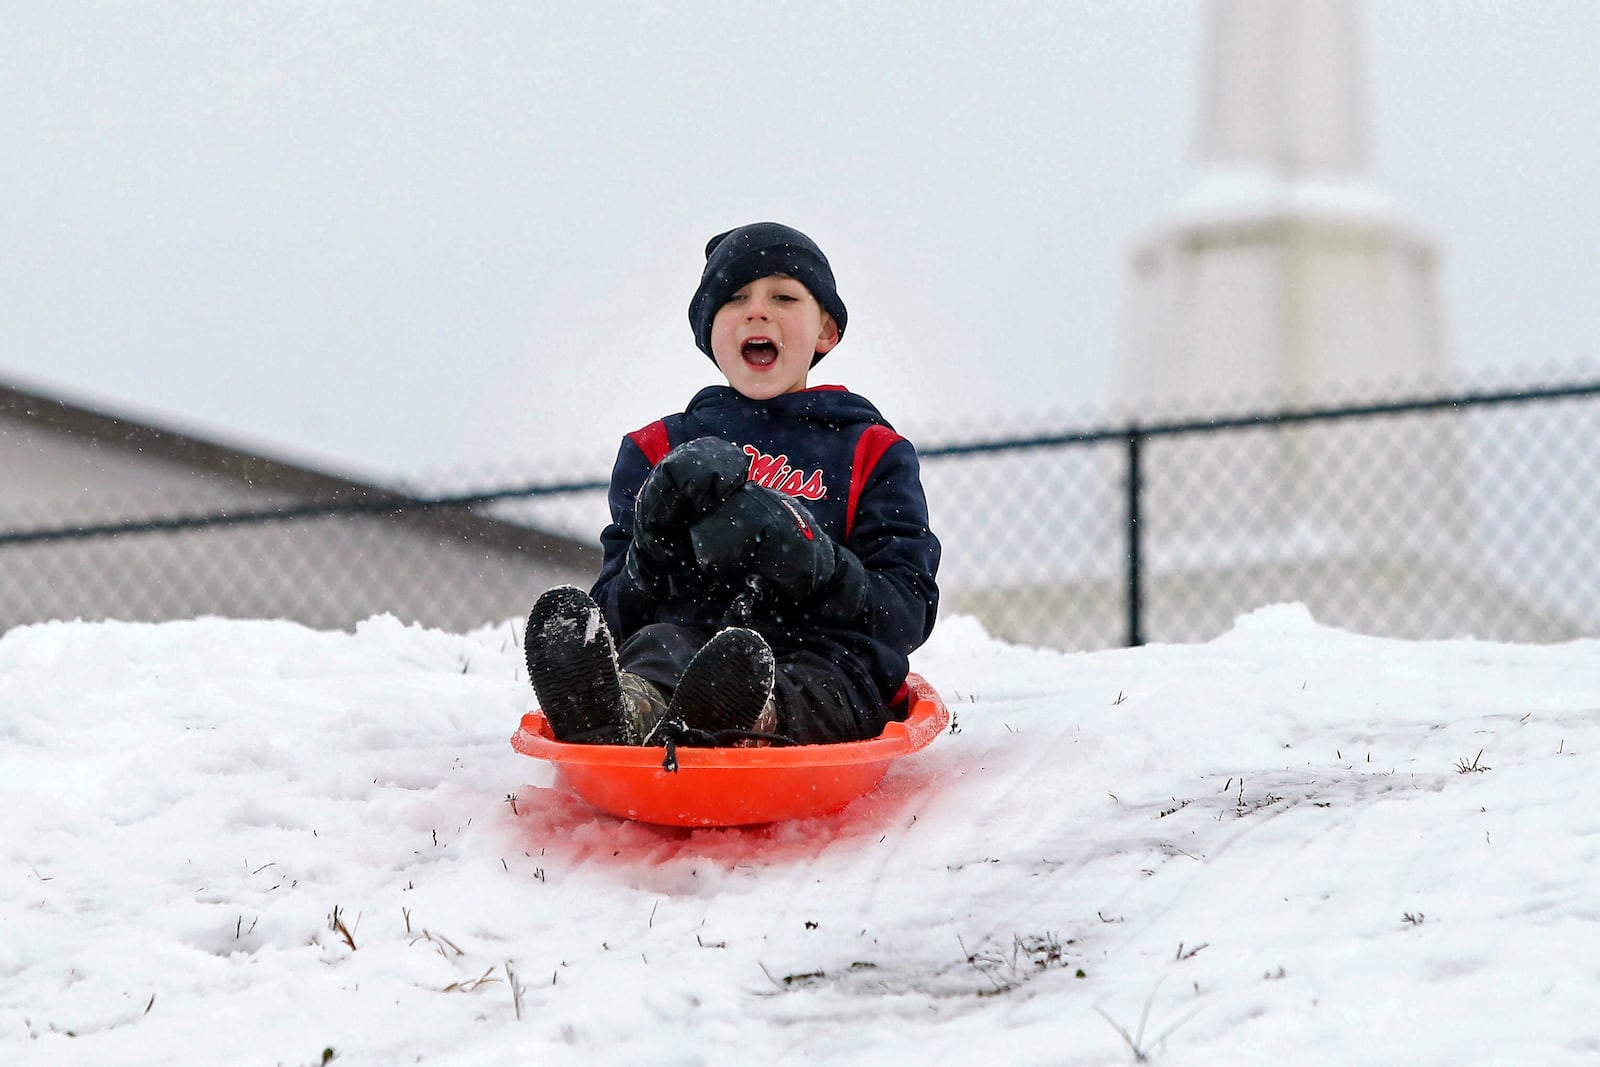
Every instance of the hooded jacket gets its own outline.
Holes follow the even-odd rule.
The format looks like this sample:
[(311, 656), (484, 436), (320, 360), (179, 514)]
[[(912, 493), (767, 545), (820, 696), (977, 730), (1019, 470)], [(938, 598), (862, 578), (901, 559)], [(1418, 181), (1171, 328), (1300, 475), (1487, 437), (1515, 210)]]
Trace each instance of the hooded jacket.
[(816, 652), (886, 706), (902, 701), (909, 653), (928, 639), (937, 612), (940, 544), (931, 531), (916, 453), (869, 401), (839, 386), (820, 386), (760, 401), (748, 399), (729, 386), (710, 386), (696, 394), (686, 409), (627, 435), (620, 446), (609, 490), (611, 521), (602, 534), (603, 564), (592, 593), (619, 642), (649, 623), (674, 623), (713, 632), (730, 621), (729, 612), (741, 589), (714, 585), (658, 600), (627, 578), (625, 562), (633, 532), (635, 499), (651, 468), (674, 446), (711, 435), (740, 445), (751, 459), (750, 479), (795, 497), (843, 550), (835, 586), (803, 603), (769, 590), (754, 601), (748, 623), (764, 635), (779, 657), (796, 652)]

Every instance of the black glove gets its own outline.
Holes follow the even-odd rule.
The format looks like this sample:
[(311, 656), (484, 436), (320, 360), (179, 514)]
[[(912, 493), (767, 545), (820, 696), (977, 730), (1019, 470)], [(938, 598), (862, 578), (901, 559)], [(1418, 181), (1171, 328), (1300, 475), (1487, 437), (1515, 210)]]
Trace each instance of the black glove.
[(808, 511), (790, 496), (749, 481), (715, 511), (692, 526), (688, 535), (696, 562), (711, 575), (730, 581), (750, 572), (761, 576), (787, 595), (799, 601), (811, 598), (834, 578), (842, 554), (832, 539), (818, 527)]
[(660, 460), (646, 479), (635, 499), (633, 536), (627, 563), (628, 572), (642, 588), (659, 593), (673, 576), (683, 576), (696, 565), (687, 532), (694, 523), (717, 509), (746, 482), (750, 460), (740, 447), (719, 438), (704, 437), (682, 444)]

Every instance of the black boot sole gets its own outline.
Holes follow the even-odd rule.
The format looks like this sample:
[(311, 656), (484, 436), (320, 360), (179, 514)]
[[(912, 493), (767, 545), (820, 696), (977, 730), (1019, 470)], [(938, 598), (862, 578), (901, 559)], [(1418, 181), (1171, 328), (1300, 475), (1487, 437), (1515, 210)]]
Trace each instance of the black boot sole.
[(600, 609), (584, 591), (572, 585), (553, 588), (539, 598), (528, 618), (524, 642), (529, 677), (556, 740), (569, 743), (627, 744), (636, 740), (627, 736), (614, 644)]
[(728, 731), (750, 731), (756, 724), (773, 690), (775, 671), (774, 656), (765, 639), (753, 630), (735, 627), (723, 630), (704, 645), (685, 670), (674, 692), (668, 711), (669, 718), (678, 718), (691, 729), (712, 734)]

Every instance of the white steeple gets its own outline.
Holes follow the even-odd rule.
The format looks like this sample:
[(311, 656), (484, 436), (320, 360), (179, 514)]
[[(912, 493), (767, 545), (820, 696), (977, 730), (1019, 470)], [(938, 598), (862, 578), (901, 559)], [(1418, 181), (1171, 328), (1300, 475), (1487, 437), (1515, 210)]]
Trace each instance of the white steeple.
[(1404, 225), (1362, 172), (1367, 158), (1356, 0), (1212, 0), (1195, 171), (1190, 190), (1134, 251), (1118, 344), (1119, 402), (1137, 413), (1223, 399), (1240, 403), (1315, 402), (1348, 385), (1405, 382), (1420, 388), (1444, 383), (1450, 374), (1435, 284), (1436, 255), (1431, 245)]
[[(1440, 389), (1451, 381), (1430, 244), (1405, 226), (1363, 173), (1367, 155), (1356, 0), (1211, 0), (1195, 177), (1188, 192), (1133, 253), (1119, 340), (1119, 406), (1146, 424), (1172, 414), (1222, 414), (1319, 405)], [(1309, 590), (1306, 575), (1322, 573), (1325, 586), (1395, 599), (1395, 617), (1405, 619), (1418, 576), (1475, 571), (1477, 546), (1465, 488), (1460, 425), (1445, 418), (1319, 424), (1235, 434), (1165, 438), (1147, 462), (1145, 524), (1152, 595), (1209, 603), (1248, 591), (1259, 602), (1321, 595), (1313, 609), (1336, 621), (1349, 604)]]
[(1356, 12), (1347, 0), (1236, 0), (1214, 5), (1209, 24), (1208, 60), (1197, 151), (1201, 162), (1265, 164), (1282, 173), (1357, 172), (1365, 164), (1365, 140), (1361, 106)]

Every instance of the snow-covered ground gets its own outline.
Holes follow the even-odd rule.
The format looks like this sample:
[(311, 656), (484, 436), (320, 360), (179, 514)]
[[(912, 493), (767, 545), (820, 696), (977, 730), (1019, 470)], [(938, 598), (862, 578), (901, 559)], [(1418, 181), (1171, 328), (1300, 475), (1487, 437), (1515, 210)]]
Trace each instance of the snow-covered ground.
[(507, 740), (530, 701), (513, 624), (460, 636), (373, 619), (352, 633), (312, 631), (289, 623), (205, 620), (159, 625), (55, 623), (13, 630), (0, 639), (0, 1061), (9, 1064), (319, 1064), (483, 1063), (986, 1062), (1078, 1064), (1547, 1064), (1600, 1062), (1600, 641), (1545, 647), (1371, 639), (1319, 626), (1299, 607), (1258, 610), (1213, 643), (1067, 655), (994, 642), (971, 619), (947, 618), (913, 665), (945, 694), (956, 728), (894, 767), (880, 790), (833, 817), (752, 829), (687, 831), (616, 822), (553, 787), (548, 767), (512, 752)]

